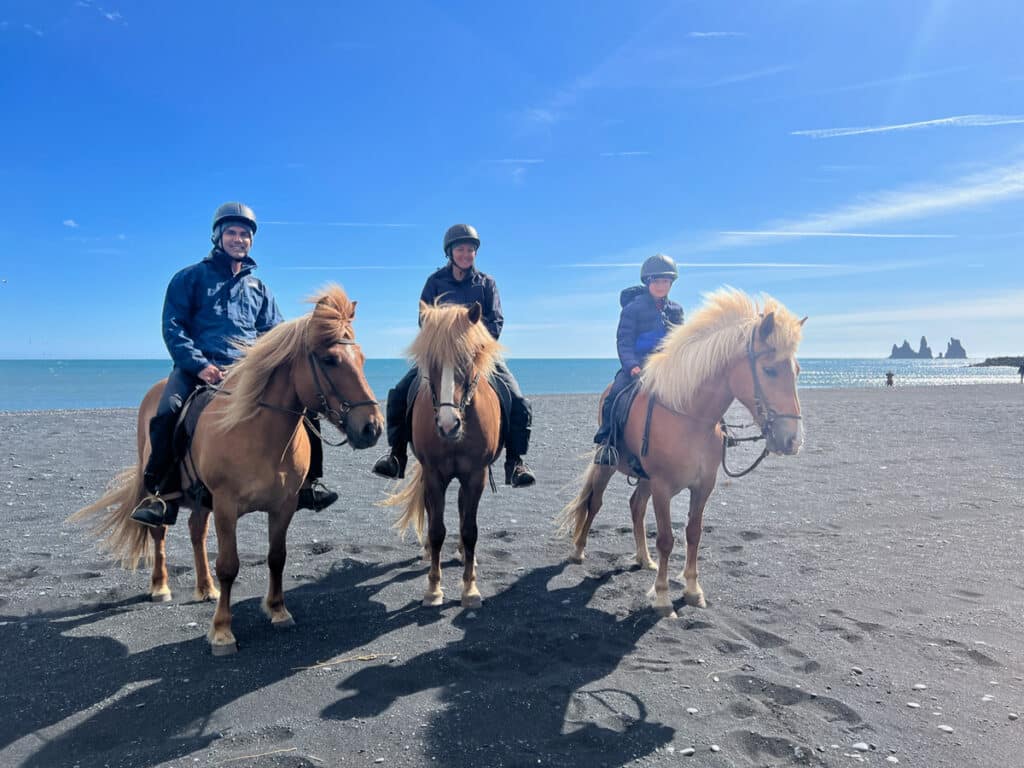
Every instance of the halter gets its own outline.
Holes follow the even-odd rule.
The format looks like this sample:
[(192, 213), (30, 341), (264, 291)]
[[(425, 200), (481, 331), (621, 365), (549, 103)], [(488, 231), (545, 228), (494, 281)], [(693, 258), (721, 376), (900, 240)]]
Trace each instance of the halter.
[(735, 478), (744, 476), (757, 467), (769, 453), (767, 444), (756, 460), (745, 470), (735, 473), (726, 466), (726, 452), (728, 447), (733, 447), (742, 442), (765, 440), (773, 435), (773, 428), (776, 421), (782, 419), (802, 420), (802, 416), (797, 414), (780, 414), (768, 404), (757, 371), (757, 359), (771, 352), (769, 347), (758, 353), (754, 351), (756, 335), (759, 326), (755, 324), (748, 343), (747, 354), (753, 381), (756, 414), (755, 419), (761, 422), (761, 434), (757, 436), (741, 438), (728, 435), (729, 426), (735, 427), (739, 425), (727, 425), (723, 417), (720, 423), (723, 436), (722, 459), (722, 467), (727, 475)]
[[(344, 435), (347, 428), (348, 415), (355, 408), (365, 406), (378, 406), (379, 402), (375, 400), (368, 400), (352, 402), (345, 399), (337, 389), (333, 381), (322, 368), (322, 364), (313, 352), (308, 352), (307, 356), (317, 390), (317, 398), (320, 406), (313, 414), (315, 419), (324, 416), (331, 421), (336, 421)], [(329, 441), (312, 425), (308, 408), (304, 408), (302, 412), (303, 419), (313, 432), (325, 442), (334, 447), (344, 445), (349, 441), (345, 436), (340, 442), (334, 443)], [(329, 386), (330, 392), (340, 404), (340, 409), (331, 408), (321, 381), (321, 373)], [(335, 343), (346, 345), (353, 345), (357, 343), (354, 339), (339, 339)]]

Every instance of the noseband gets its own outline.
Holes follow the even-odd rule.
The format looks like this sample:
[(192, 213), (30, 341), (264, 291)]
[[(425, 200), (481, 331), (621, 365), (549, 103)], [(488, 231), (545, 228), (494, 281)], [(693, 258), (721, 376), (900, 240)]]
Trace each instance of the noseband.
[(458, 417), (461, 422), (465, 422), (465, 411), (471, 404), (477, 389), (480, 377), (479, 372), (475, 372), (472, 380), (464, 390), (459, 403), (449, 402), (440, 402), (433, 381), (427, 376), (422, 377), (428, 382), (430, 390), (434, 414), (435, 424), (439, 426), (439, 408), (447, 406), (456, 410)]
[[(309, 352), (307, 356), (317, 391), (317, 396), (319, 407), (312, 415), (316, 418), (323, 416), (336, 423), (341, 428), (342, 434), (346, 433), (349, 413), (356, 408), (364, 406), (378, 406), (379, 402), (375, 400), (368, 400), (352, 402), (345, 399), (337, 389), (333, 381), (323, 369), (322, 364), (313, 352)], [(318, 430), (314, 429), (310, 423), (309, 409), (304, 409), (303, 418), (313, 431), (330, 446), (340, 446), (348, 443), (348, 438), (344, 437), (339, 443), (333, 443), (327, 440)], [(321, 374), (328, 384), (330, 392), (340, 405), (339, 409), (334, 409), (330, 405), (321, 380)], [(353, 345), (357, 343), (354, 339), (339, 339), (336, 343), (344, 345)]]
[[(755, 419), (760, 422), (761, 434), (756, 436), (741, 438), (731, 436), (728, 432), (728, 427), (737, 425), (727, 425), (723, 418), (720, 424), (723, 436), (722, 459), (722, 467), (727, 475), (734, 478), (746, 475), (758, 466), (768, 454), (767, 439), (774, 436), (773, 429), (776, 422), (782, 419), (802, 420), (802, 416), (798, 414), (780, 414), (768, 404), (757, 371), (757, 359), (772, 351), (767, 348), (756, 354), (754, 350), (756, 336), (759, 326), (755, 324), (748, 343), (747, 354), (753, 381), (756, 414)], [(733, 447), (742, 442), (754, 441), (766, 440), (766, 446), (753, 464), (743, 471), (733, 472), (726, 466), (726, 452), (728, 447)]]

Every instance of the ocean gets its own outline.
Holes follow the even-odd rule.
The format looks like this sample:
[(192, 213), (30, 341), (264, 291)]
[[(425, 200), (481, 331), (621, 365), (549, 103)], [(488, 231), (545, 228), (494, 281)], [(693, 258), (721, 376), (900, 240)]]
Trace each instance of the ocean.
[[(21, 411), (136, 407), (147, 389), (171, 370), (168, 360), (0, 360), (0, 411)], [(800, 388), (883, 387), (885, 371), (894, 371), (896, 385), (956, 385), (982, 383), (1008, 383), (1018, 381), (1016, 369), (1007, 367), (971, 367), (971, 360), (801, 359)], [(526, 395), (598, 393), (611, 381), (618, 367), (615, 359), (512, 359), (507, 361)], [(370, 359), (366, 365), (367, 378), (378, 399), (385, 400), (388, 390), (405, 372), (408, 363), (399, 359)]]

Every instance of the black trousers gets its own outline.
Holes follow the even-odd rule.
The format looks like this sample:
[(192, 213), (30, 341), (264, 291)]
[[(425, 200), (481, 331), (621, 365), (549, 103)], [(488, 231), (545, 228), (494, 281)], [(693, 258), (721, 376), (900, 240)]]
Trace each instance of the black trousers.
[[(179, 457), (175, 456), (174, 435), (178, 417), (185, 402), (193, 391), (204, 384), (199, 378), (176, 366), (169, 375), (155, 414), (150, 420), (149, 429), (151, 453), (144, 471), (144, 485), (150, 493), (168, 493), (179, 490), (179, 474), (176, 470)], [(323, 474), (323, 446), (320, 438), (306, 425), (306, 430), (310, 440), (311, 450), (310, 468), (307, 477), (311, 479), (320, 479)], [(312, 419), (315, 428), (319, 431), (319, 420)]]
[[(495, 368), (495, 377), (508, 387), (512, 400), (509, 427), (508, 444), (506, 448), (506, 459), (516, 459), (527, 454), (532, 426), (532, 405), (523, 395), (517, 381), (503, 361), (497, 361)], [(387, 407), (387, 429), (389, 445), (400, 452), (404, 451), (410, 439), (410, 427), (407, 421), (407, 406), (410, 388), (418, 375), (418, 368), (412, 367), (388, 394)]]
[(622, 391), (636, 378), (622, 368), (617, 373), (613, 381), (609, 392), (603, 403), (601, 424), (594, 438), (594, 442), (598, 444), (605, 443), (611, 436), (611, 412), (612, 406), (618, 394)]

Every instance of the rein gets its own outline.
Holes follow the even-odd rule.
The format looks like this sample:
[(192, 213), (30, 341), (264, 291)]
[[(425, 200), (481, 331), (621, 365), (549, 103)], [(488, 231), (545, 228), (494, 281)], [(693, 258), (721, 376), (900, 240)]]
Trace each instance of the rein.
[(754, 345), (758, 326), (754, 325), (748, 344), (747, 353), (753, 380), (756, 415), (761, 421), (761, 435), (742, 438), (734, 437), (727, 432), (729, 428), (741, 428), (748, 425), (728, 425), (723, 418), (720, 423), (723, 438), (722, 443), (722, 467), (727, 476), (735, 478), (742, 477), (754, 470), (769, 454), (767, 444), (751, 465), (742, 471), (734, 472), (729, 469), (726, 462), (727, 448), (734, 447), (740, 443), (764, 440), (771, 435), (775, 421), (782, 419), (802, 420), (799, 414), (780, 414), (768, 405), (757, 371), (757, 359), (770, 352), (769, 348), (755, 354)]

